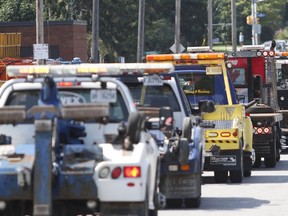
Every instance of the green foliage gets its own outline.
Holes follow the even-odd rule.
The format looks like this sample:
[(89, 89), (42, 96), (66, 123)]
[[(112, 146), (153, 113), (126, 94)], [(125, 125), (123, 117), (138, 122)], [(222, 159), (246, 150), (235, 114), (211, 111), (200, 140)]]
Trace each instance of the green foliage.
[(1, 4), (0, 11), (0, 21), (4, 22), (21, 21), (35, 21), (36, 13), (35, 0), (8, 0), (10, 1), (5, 0), (1, 0), (0, 3)]
[[(120, 56), (124, 56), (127, 62), (135, 62), (137, 50), (138, 24), (139, 1), (131, 0), (99, 0), (100, 19), (99, 26), (99, 37), (100, 54), (102, 58), (109, 56), (109, 59), (114, 61)], [(175, 30), (175, 0), (145, 0), (145, 32), (144, 51), (157, 51), (161, 53), (166, 53), (171, 52), (170, 47), (174, 44)], [(181, 0), (181, 43), (184, 47), (191, 46), (207, 45), (207, 0)], [(89, 41), (87, 50), (90, 50), (91, 42), (92, 20), (92, 10), (94, 1), (80, 0), (44, 0), (44, 20), (83, 20), (87, 21), (87, 29), (89, 37)], [(288, 4), (287, 0), (278, 0), (276, 1), (267, 0), (257, 3), (257, 11), (266, 15), (259, 20), (262, 27), (261, 41), (271, 40), (275, 37), (283, 39), (283, 37), (287, 38), (287, 30), (285, 27), (288, 21)], [(4, 22), (19, 21), (35, 21), (36, 11), (36, 0), (0, 0), (1, 5), (0, 12), (0, 21)], [(225, 44), (231, 44), (231, 0), (213, 0), (213, 38), (219, 38)], [(246, 17), (251, 14), (251, 0), (236, 0), (237, 10), (237, 35), (242, 31), (244, 35), (244, 44), (251, 44), (251, 25), (247, 25), (246, 21)]]

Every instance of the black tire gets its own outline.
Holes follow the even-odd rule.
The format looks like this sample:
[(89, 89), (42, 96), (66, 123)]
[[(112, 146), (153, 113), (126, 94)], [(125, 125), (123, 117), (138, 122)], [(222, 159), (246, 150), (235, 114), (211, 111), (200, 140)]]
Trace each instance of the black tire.
[(276, 161), (279, 162), (280, 160), (281, 155), (280, 157), (281, 154), (281, 151), (277, 146), (276, 151)]
[(276, 159), (276, 155), (272, 155), (274, 156), (266, 157), (264, 159), (264, 164), (266, 168), (274, 168), (275, 167), (277, 162)]
[(177, 208), (181, 208), (183, 203), (183, 200), (181, 199), (166, 199), (166, 207), (169, 208), (173, 209)]
[(135, 144), (139, 143), (140, 139), (140, 135), (142, 128), (143, 130), (144, 122), (145, 118), (144, 113), (136, 112), (131, 112), (129, 115), (127, 127), (127, 131), (126, 135), (130, 138), (131, 143)]
[(230, 171), (230, 181), (233, 183), (241, 183), (243, 179), (243, 169), (239, 170), (236, 170)]
[(189, 148), (189, 144), (186, 138), (181, 138), (179, 141), (179, 147), (178, 145), (179, 150), (179, 154), (178, 158), (179, 162), (183, 165), (183, 164), (187, 164), (189, 161), (189, 153), (190, 149)]
[(216, 183), (226, 183), (228, 180), (228, 171), (214, 171), (214, 178)]
[(244, 170), (244, 177), (250, 177), (252, 173), (252, 171), (250, 170)]
[(264, 164), (266, 168), (274, 168), (276, 166), (277, 162), (277, 156), (275, 155), (277, 155), (276, 151), (277, 153), (276, 144), (276, 136), (274, 136), (274, 140), (273, 143), (271, 143), (270, 142), (270, 146), (271, 144), (273, 145), (273, 149), (271, 151), (271, 155), (266, 157), (264, 157)]
[(198, 198), (188, 198), (184, 200), (185, 206), (187, 208), (199, 208), (201, 204), (201, 197), (196, 197)]
[(186, 117), (183, 119), (182, 130), (182, 137), (187, 139), (188, 141), (188, 143), (190, 143), (192, 139), (192, 121), (190, 117)]
[(253, 165), (253, 168), (259, 168), (261, 166), (262, 160), (261, 162), (261, 157), (256, 155), (255, 161)]

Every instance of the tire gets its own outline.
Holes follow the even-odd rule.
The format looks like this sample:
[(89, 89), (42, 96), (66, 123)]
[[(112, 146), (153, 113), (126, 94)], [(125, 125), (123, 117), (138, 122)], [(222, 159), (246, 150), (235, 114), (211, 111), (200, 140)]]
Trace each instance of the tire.
[(265, 157), (264, 160), (264, 164), (266, 168), (274, 168), (276, 166), (277, 160), (277, 155), (276, 157), (277, 153), (276, 144), (275, 135), (274, 138), (274, 142), (271, 144), (275, 145), (273, 146), (274, 148), (271, 153), (272, 153), (269, 157)]
[(280, 160), (281, 151), (277, 146), (276, 151), (276, 161), (279, 162)]
[(126, 136), (128, 136), (129, 137), (132, 144), (136, 144), (139, 143), (140, 139), (140, 135), (142, 128), (143, 130), (144, 120), (145, 118), (144, 113), (134, 112), (133, 112), (129, 114)]
[(252, 173), (252, 171), (250, 170), (245, 170), (244, 173), (244, 177), (250, 177)]
[(166, 207), (169, 208), (173, 209), (177, 208), (181, 208), (183, 203), (182, 200), (183, 199), (167, 199), (166, 202)]
[(214, 171), (214, 178), (216, 183), (226, 183), (228, 180), (228, 171)]
[(182, 137), (187, 139), (189, 144), (192, 140), (192, 122), (190, 117), (186, 117), (183, 119), (182, 130)]
[(261, 166), (262, 160), (261, 162), (261, 157), (256, 155), (255, 161), (253, 165), (253, 168), (259, 168)]
[(185, 207), (188, 208), (199, 208), (201, 204), (201, 197), (196, 197), (198, 198), (188, 198), (184, 200), (185, 204)]
[(236, 170), (230, 171), (230, 181), (233, 183), (241, 183), (243, 179), (243, 169), (239, 170)]

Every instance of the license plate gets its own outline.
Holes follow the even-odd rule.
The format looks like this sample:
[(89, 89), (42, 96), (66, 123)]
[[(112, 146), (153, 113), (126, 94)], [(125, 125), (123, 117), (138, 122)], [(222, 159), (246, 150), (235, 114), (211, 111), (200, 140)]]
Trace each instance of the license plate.
[(210, 164), (212, 165), (216, 165), (231, 166), (235, 166), (237, 161), (235, 155), (227, 155), (223, 156), (214, 156), (210, 157)]
[(214, 66), (210, 67), (206, 67), (206, 74), (209, 75), (213, 75), (222, 74), (222, 68), (219, 66)]
[(91, 102), (104, 102), (115, 103), (117, 100), (117, 96), (116, 89), (100, 89), (96, 90), (91, 90), (90, 96), (91, 98)]
[(143, 85), (146, 86), (161, 86), (163, 85), (163, 81), (160, 76), (155, 74), (155, 75), (148, 76), (144, 76)]

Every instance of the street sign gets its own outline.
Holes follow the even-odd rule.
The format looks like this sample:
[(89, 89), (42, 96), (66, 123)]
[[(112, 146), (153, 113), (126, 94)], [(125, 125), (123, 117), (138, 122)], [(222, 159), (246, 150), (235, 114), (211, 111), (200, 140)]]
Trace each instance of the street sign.
[[(174, 43), (170, 48), (170, 50), (174, 53), (176, 53), (176, 44)], [(179, 50), (181, 54), (185, 49), (186, 48), (182, 46), (184, 45), (180, 44), (180, 49)]]
[(39, 59), (47, 59), (49, 58), (48, 45), (49, 44), (33, 44), (33, 55), (34, 59), (38, 60)]

